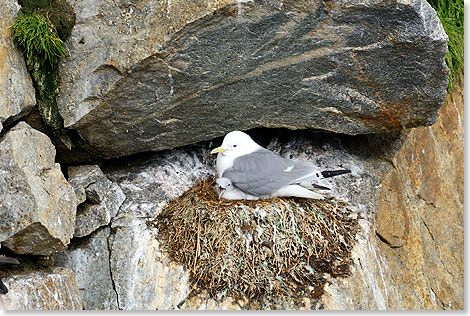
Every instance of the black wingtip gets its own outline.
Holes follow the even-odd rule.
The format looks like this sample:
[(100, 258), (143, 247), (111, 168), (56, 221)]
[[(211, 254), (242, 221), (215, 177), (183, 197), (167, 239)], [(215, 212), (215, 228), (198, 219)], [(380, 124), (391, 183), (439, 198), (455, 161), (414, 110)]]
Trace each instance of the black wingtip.
[(351, 173), (351, 170), (343, 169), (345, 170), (340, 170), (326, 171), (322, 171), (321, 173), (324, 178), (327, 178), (335, 176), (344, 174)]
[(20, 264), (20, 263), (17, 259), (0, 255), (0, 267), (11, 265)]
[(8, 289), (3, 282), (0, 276), (0, 294), (6, 294), (8, 293)]
[(330, 190), (330, 188), (323, 186), (315, 184), (312, 184), (314, 189), (325, 190)]

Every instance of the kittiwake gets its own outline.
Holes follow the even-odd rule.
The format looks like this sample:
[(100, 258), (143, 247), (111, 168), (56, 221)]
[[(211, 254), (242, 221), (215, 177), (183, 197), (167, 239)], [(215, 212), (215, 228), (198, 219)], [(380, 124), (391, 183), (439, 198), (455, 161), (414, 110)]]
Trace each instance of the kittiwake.
[(279, 196), (286, 197), (290, 196), (308, 198), (323, 199), (322, 195), (309, 190), (313, 189), (329, 189), (315, 184), (313, 182), (329, 177), (352, 172), (348, 170), (320, 171), (313, 164), (303, 161), (288, 160), (273, 152), (262, 147), (254, 141), (246, 133), (239, 131), (233, 131), (226, 135), (221, 146), (212, 150), (211, 154), (218, 153), (216, 164), (216, 168), (219, 178), (226, 178), (231, 182), (221, 181), (226, 185), (230, 183), (230, 192), (221, 193), (224, 198), (241, 199), (261, 199)]
[[(223, 198), (229, 200), (253, 200), (266, 199), (276, 197), (287, 197), (292, 196), (292, 192), (294, 189), (297, 197), (309, 198), (318, 199), (325, 199), (322, 195), (311, 191), (307, 189), (302, 187), (298, 188), (293, 188), (292, 189), (293, 185), (286, 186), (270, 194), (261, 195), (259, 196), (246, 193), (240, 190), (233, 185), (230, 179), (223, 177), (219, 177), (221, 178), (216, 179), (217, 187), (217, 191), (219, 198)], [(321, 187), (327, 189), (329, 188)]]

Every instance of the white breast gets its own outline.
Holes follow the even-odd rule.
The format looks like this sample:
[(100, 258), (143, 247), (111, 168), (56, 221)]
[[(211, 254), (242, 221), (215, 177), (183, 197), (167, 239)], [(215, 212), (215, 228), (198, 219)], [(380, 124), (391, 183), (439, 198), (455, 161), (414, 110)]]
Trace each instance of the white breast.
[(234, 158), (219, 153), (217, 156), (216, 165), (216, 170), (218, 174), (219, 178), (220, 177), (222, 176), (224, 171), (228, 168), (231, 168), (233, 165)]

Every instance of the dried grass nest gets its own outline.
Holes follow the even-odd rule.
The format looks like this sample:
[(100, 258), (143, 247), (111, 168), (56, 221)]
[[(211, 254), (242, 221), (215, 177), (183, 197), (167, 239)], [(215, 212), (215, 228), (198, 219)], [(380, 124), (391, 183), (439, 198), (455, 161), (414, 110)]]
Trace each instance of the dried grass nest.
[(356, 216), (346, 202), (333, 198), (322, 200), (317, 200), (294, 198), (279, 198), (257, 201), (241, 201), (219, 200), (214, 187), (215, 182), (213, 177), (195, 183), (194, 187), (166, 206), (157, 218), (161, 247), (171, 260), (184, 265), (189, 271), (193, 294), (204, 289), (214, 298), (224, 295), (261, 302), (268, 299), (286, 297), (307, 297), (318, 298), (323, 292), (323, 288), (326, 282), (325, 273), (335, 277), (348, 275), (351, 252), (358, 227)]

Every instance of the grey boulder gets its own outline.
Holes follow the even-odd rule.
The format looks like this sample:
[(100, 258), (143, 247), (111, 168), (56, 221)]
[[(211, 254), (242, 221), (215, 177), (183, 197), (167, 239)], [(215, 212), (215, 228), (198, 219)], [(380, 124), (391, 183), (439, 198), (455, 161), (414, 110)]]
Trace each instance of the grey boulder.
[(102, 227), (88, 237), (82, 240), (73, 240), (67, 251), (62, 253), (56, 257), (56, 264), (61, 267), (66, 267), (71, 269), (75, 275), (83, 305), (84, 310), (114, 310), (118, 308), (117, 301), (117, 295), (113, 288), (109, 262), (109, 242), (108, 240), (110, 233), (109, 227)]
[[(194, 143), (224, 135), (231, 130), (244, 130), (257, 127), (285, 127), (291, 129), (318, 129), (351, 135), (392, 131), (434, 123), (445, 96), (448, 70), (444, 60), (447, 50), (447, 37), (436, 13), (425, 0), (381, 2), (364, 0), (351, 2), (283, 1), (243, 1), (222, 7), (213, 13), (198, 14), (195, 20), (182, 20), (177, 33), (170, 31), (172, 37), (154, 33), (155, 28), (166, 28), (173, 18), (192, 6), (189, 1), (168, 9), (169, 16), (158, 15), (147, 7), (142, 8), (115, 3), (124, 18), (129, 20), (129, 29), (117, 32), (123, 20), (115, 24), (115, 10), (105, 1), (90, 9), (83, 0), (75, 2), (77, 24), (68, 43), (73, 56), (60, 67), (63, 83), (58, 103), (66, 126), (76, 129), (97, 150), (97, 155), (108, 158), (122, 156), (144, 151), (156, 151)], [(137, 28), (134, 24), (145, 8), (150, 13)], [(135, 52), (135, 41), (140, 35), (146, 44)], [(97, 43), (106, 43), (106, 50)]]
[(66, 180), (60, 169), (60, 165), (54, 162), (55, 154), (55, 148), (47, 136), (33, 129), (23, 121), (10, 129), (0, 141), (0, 242), (18, 254), (25, 254), (48, 255), (58, 251), (65, 250), (73, 235), (77, 202), (73, 188)]
[(49, 270), (29, 272), (30, 273), (23, 273), (7, 277), (3, 281), (9, 286), (9, 292), (5, 295), (0, 295), (0, 310), (82, 310), (82, 303), (74, 273), (69, 269), (56, 267)]

